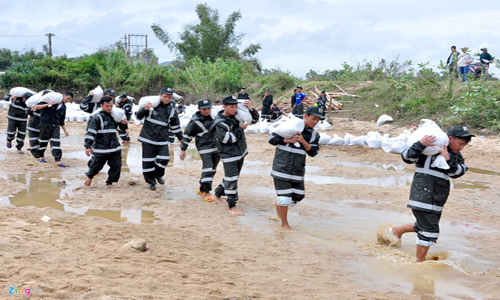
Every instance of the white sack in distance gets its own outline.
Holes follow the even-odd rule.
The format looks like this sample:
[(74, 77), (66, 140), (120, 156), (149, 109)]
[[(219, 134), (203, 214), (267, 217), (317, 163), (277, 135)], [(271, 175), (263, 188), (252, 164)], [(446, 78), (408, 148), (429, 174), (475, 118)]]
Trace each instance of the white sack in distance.
[[(443, 149), (448, 146), (449, 142), (449, 138), (434, 121), (427, 119), (422, 119), (419, 126), (417, 130), (411, 134), (407, 141), (406, 146), (408, 148), (412, 146), (416, 142), (420, 140), (423, 136), (428, 135), (432, 135), (436, 137), (435, 146), (428, 146), (421, 152), (425, 155), (430, 156), (437, 154)], [(434, 161), (430, 166), (435, 167), (442, 169), (450, 169), (445, 159), (442, 155), (438, 155)]]
[(101, 98), (102, 98), (104, 92), (102, 88), (99, 86), (97, 86), (93, 91), (91, 102), (92, 103), (99, 103)]
[(387, 122), (392, 122), (393, 120), (393, 118), (388, 115), (384, 114), (380, 116), (377, 121), (377, 126), (381, 126), (383, 124)]

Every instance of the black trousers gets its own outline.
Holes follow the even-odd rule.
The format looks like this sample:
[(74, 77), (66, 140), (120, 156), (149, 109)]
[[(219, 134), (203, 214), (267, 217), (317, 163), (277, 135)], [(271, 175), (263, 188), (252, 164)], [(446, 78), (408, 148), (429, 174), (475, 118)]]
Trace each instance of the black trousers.
[(29, 148), (31, 153), (35, 158), (39, 158), (39, 144), (38, 139), (40, 131), (39, 129), (40, 123), (40, 117), (35, 115), (31, 115), (29, 120), (27, 128), (29, 139), (30, 148)]
[(297, 105), (296, 104), (292, 111), (293, 114), (297, 117), (303, 119), (304, 111), (304, 107), (302, 103), (301, 103)]
[(229, 208), (235, 207), (238, 200), (238, 179), (244, 163), (244, 157), (235, 161), (224, 161), (226, 159), (223, 159), (224, 177), (221, 184), (215, 189), (215, 195), (219, 197), (227, 195), (227, 201)]
[(169, 150), (168, 145), (154, 145), (142, 142), (142, 161), (143, 175), (146, 182), (150, 184), (156, 185), (156, 179), (163, 177), (165, 173), (165, 169), (170, 159), (169, 154)]
[(121, 151), (122, 150), (107, 154), (100, 154), (97, 156), (93, 155), (91, 159), (88, 164), (89, 168), (88, 172), (84, 174), (91, 179), (101, 171), (106, 163), (107, 163), (110, 168), (108, 172), (108, 178), (106, 181), (106, 185), (111, 185), (119, 180), (120, 176), (122, 163), (121, 156)]
[(304, 181), (296, 182), (279, 179), (273, 177), (274, 181), (275, 190), (278, 197), (291, 197), (293, 202), (300, 202), (305, 196), (305, 188)]
[[(15, 120), (9, 118), (8, 120), (7, 137), (7, 141), (10, 142), (16, 139), (16, 147), (19, 151), (23, 148), (24, 144), (24, 140), (26, 136), (26, 125), (27, 121), (23, 121)], [(16, 135), (17, 132), (17, 137)]]
[(214, 153), (201, 154), (202, 166), (201, 178), (199, 182), (200, 184), (200, 191), (208, 193), (212, 190), (213, 179), (216, 173), (217, 166), (220, 160), (220, 156), (218, 152), (212, 152)]
[[(117, 130), (119, 135), (123, 142), (124, 141), (130, 141), (130, 137), (126, 132), (127, 128), (128, 129), (128, 125), (127, 123), (127, 127), (126, 129), (122, 130), (119, 127)], [(127, 118), (128, 121), (131, 118)]]
[(40, 131), (38, 139), (39, 144), (39, 148), (38, 153), (39, 157), (43, 157), (46, 149), (50, 140), (51, 151), (52, 155), (57, 163), (62, 159), (62, 150), (60, 144), (60, 129), (58, 125), (56, 126), (50, 124), (48, 125), (40, 125)]
[(270, 106), (264, 105), (263, 104), (261, 112), (261, 116), (263, 120), (267, 120), (269, 123), (269, 120), (271, 116), (271, 110)]

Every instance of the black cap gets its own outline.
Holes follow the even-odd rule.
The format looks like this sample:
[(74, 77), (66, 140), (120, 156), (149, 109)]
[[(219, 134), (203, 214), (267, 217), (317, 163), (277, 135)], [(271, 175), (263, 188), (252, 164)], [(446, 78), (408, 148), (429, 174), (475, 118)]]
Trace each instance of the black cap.
[(266, 88), (265, 91), (270, 91), (270, 89), (268, 88)]
[(321, 93), (326, 93), (325, 90), (322, 90)]
[(226, 105), (232, 104), (236, 104), (238, 103), (237, 99), (236, 99), (232, 96), (228, 96), (223, 99), (223, 104)]
[(115, 90), (111, 89), (107, 89), (102, 93), (105, 95), (109, 95), (114, 96), (116, 95)]
[(125, 93), (122, 93), (120, 96), (120, 98), (124, 99), (122, 98), (126, 98), (129, 96)]
[(210, 99), (206, 98), (208, 99), (202, 99), (198, 101), (198, 107), (202, 109), (211, 108), (212, 106)]
[(244, 86), (239, 89), (246, 89)]
[(29, 92), (26, 92), (24, 96), (25, 100), (29, 99), (32, 95), (33, 97), (33, 93)]
[(216, 104), (216, 105), (221, 103), (221, 101), (220, 100), (216, 100), (215, 99), (214, 104)]
[(319, 117), (323, 117), (323, 109), (319, 107), (313, 106), (312, 107), (308, 107), (306, 110), (306, 114), (310, 115), (314, 115)]
[(303, 89), (302, 86), (297, 86), (297, 89)]
[(161, 89), (160, 94), (165, 94), (172, 95), (173, 93), (173, 89), (170, 87), (165, 87)]
[(457, 125), (459, 126), (455, 126), (448, 129), (447, 134), (449, 136), (457, 137), (462, 138), (471, 137), (475, 137), (475, 135), (471, 134), (469, 131), (469, 130), (468, 126), (464, 125)]

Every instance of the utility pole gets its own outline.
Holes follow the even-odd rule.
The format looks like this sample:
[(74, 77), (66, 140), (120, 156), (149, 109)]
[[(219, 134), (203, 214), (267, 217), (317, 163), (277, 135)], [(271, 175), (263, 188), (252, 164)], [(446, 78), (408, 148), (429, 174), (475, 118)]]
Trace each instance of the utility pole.
[(52, 58), (52, 42), (51, 37), (56, 35), (52, 33), (48, 33), (48, 34), (45, 35), (48, 36), (49, 50), (49, 57)]

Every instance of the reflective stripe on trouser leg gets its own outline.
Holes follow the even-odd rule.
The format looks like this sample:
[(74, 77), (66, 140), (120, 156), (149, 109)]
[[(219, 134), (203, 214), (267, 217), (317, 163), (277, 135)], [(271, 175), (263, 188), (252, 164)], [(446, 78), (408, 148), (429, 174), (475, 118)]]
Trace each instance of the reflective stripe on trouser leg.
[(292, 207), (297, 203), (304, 199), (305, 195), (305, 188), (304, 181), (297, 182), (291, 181), (282, 180), (282, 179), (273, 178), (275, 187), (276, 193), (278, 197), (289, 197), (292, 199), (292, 203), (289, 205)]
[(59, 126), (58, 126), (53, 129), (51, 140), (50, 138), (51, 153), (55, 160), (55, 162), (59, 162), (61, 160), (62, 156), (62, 151), (60, 143), (60, 130)]
[(39, 152), (38, 154), (39, 149), (39, 145), (38, 138), (39, 134), (39, 124), (40, 118), (37, 116), (31, 116), (29, 120), (28, 127), (33, 129), (38, 130), (38, 131), (36, 131), (28, 129), (28, 133), (30, 148), (31, 153), (35, 158), (39, 158)]
[(17, 130), (16, 143), (16, 147), (19, 151), (20, 150), (23, 148), (26, 135), (27, 121), (16, 121)]
[(220, 156), (218, 152), (213, 153), (205, 154), (200, 155), (202, 162), (202, 169), (200, 183), (200, 192), (211, 192), (212, 188), (213, 179), (216, 173), (216, 169), (218, 164), (220, 160)]
[(39, 139), (39, 152), (38, 150), (39, 157), (44, 157), (45, 151), (47, 147), (49, 139), (50, 140), (51, 139), (54, 128), (52, 125), (41, 125), (40, 127), (40, 131), (38, 139)]
[(142, 158), (143, 174), (145, 181), (151, 184), (156, 185), (156, 178), (162, 178), (165, 173), (165, 169), (169, 161), (168, 156), (169, 158), (169, 154), (168, 145), (153, 145), (146, 143), (142, 143)]
[(412, 211), (417, 221), (414, 224), (414, 230), (417, 234), (416, 243), (422, 246), (430, 246), (434, 243), (436, 243), (439, 236), (439, 222), (441, 217), (441, 213), (435, 212), (431, 212), (423, 211), (412, 209)]
[(15, 135), (17, 126), (16, 125), (16, 121), (11, 119), (8, 119), (7, 134), (7, 138), (6, 138), (8, 142), (10, 142), (15, 139)]
[(224, 171), (224, 178), (220, 184), (215, 191), (215, 194), (220, 197), (222, 195), (227, 195), (227, 200), (229, 208), (235, 207), (238, 200), (238, 178), (242, 168), (244, 161), (244, 157), (241, 160), (223, 163)]

